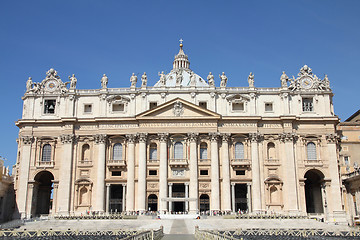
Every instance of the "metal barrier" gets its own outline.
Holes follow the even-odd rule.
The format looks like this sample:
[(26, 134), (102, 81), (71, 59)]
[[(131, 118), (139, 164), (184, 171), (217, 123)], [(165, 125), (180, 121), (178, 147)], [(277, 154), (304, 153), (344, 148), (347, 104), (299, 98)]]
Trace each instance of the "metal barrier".
[(241, 239), (253, 239), (256, 237), (260, 239), (266, 236), (271, 238), (266, 239), (290, 239), (290, 237), (294, 237), (297, 239), (307, 239), (313, 237), (324, 239), (340, 238), (353, 239), (359, 239), (360, 235), (360, 230), (344, 231), (331, 231), (320, 229), (248, 229), (226, 230), (221, 231), (217, 230), (199, 230), (198, 227), (195, 227), (195, 235), (196, 239), (212, 239), (216, 240)]
[(64, 239), (65, 236), (67, 240), (68, 239), (79, 239), (80, 236), (82, 240), (83, 239), (92, 239), (96, 237), (97, 240), (102, 238), (107, 239), (110, 237), (116, 237), (116, 239), (131, 240), (159, 240), (163, 235), (163, 227), (157, 230), (139, 231), (122, 230), (102, 231), (89, 231), (67, 230), (39, 230), (35, 231), (27, 230), (22, 231), (16, 230), (4, 230), (0, 231), (0, 239), (29, 239), (33, 238), (40, 239), (58, 239)]

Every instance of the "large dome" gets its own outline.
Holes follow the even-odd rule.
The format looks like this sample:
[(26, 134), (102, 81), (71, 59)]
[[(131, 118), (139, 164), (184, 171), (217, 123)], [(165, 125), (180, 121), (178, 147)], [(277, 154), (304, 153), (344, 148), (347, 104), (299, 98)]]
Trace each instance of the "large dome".
[(158, 87), (209, 87), (208, 83), (205, 80), (195, 73), (189, 68), (190, 64), (188, 57), (184, 52), (182, 48), (183, 46), (181, 43), (179, 53), (175, 56), (173, 64), (173, 69), (167, 74), (162, 73), (158, 75), (160, 75), (160, 80), (153, 86)]

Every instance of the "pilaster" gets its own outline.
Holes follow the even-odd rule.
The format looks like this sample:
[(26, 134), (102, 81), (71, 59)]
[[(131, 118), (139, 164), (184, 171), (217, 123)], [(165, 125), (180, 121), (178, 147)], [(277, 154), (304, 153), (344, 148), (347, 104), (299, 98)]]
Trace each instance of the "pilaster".
[(168, 133), (159, 133), (158, 135), (160, 143), (160, 148), (159, 177), (159, 210), (163, 213), (167, 211), (167, 202), (163, 200), (166, 198), (167, 194), (167, 177), (168, 173), (167, 154), (167, 149)]
[(195, 199), (197, 200), (195, 201), (191, 201), (189, 204), (189, 212), (192, 213), (197, 213), (198, 211), (198, 168), (197, 149), (197, 145), (198, 133), (188, 133), (189, 140), (190, 144), (190, 164), (189, 168), (190, 174), (189, 195), (190, 198)]
[(98, 154), (97, 169), (97, 173), (96, 200), (96, 204), (94, 209), (95, 211), (104, 212), (105, 210), (105, 169), (106, 161), (105, 163), (106, 149), (106, 145), (107, 135), (103, 134), (97, 134), (99, 135), (95, 135), (95, 142), (98, 146)]
[(260, 183), (261, 185), (260, 176), (260, 167), (258, 153), (258, 142), (260, 135), (256, 133), (250, 133), (252, 162), (252, 192), (253, 208), (253, 212), (260, 212), (262, 211), (261, 204), (261, 188)]
[(219, 166), (218, 145), (218, 138), (219, 134), (217, 133), (209, 133), (211, 141), (211, 194), (210, 211), (214, 212), (215, 211), (219, 211), (220, 209), (220, 196), (219, 175)]
[(136, 135), (132, 134), (128, 134), (130, 135), (126, 135), (128, 146), (128, 152), (127, 157), (128, 155), (127, 162), (127, 173), (126, 204), (126, 211), (134, 211), (134, 207), (135, 187), (135, 143)]
[(231, 204), (230, 177), (230, 171), (229, 148), (228, 143), (230, 135), (225, 133), (221, 135), (222, 137), (222, 179), (223, 177), (222, 184), (222, 190), (223, 208), (221, 208), (225, 211), (231, 211)]
[(146, 180), (146, 149), (147, 133), (140, 133), (139, 135), (138, 133), (139, 145), (139, 157), (138, 178), (138, 190), (137, 199), (138, 201), (137, 208), (140, 213), (144, 212), (146, 209)]
[(70, 195), (71, 189), (72, 183), (71, 185), (72, 171), (73, 149), (73, 145), (75, 138), (73, 134), (64, 134), (60, 136), (60, 140), (62, 144), (62, 161), (60, 169), (59, 184), (59, 194), (61, 197), (61, 201), (58, 202), (58, 213), (61, 215), (68, 215), (70, 211)]

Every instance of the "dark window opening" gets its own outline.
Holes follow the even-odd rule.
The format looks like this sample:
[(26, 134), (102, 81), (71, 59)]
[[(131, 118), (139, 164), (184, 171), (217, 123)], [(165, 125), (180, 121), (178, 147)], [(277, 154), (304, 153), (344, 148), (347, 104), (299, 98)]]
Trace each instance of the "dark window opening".
[(121, 171), (112, 171), (112, 176), (121, 176)]
[(199, 102), (199, 106), (202, 108), (206, 109), (207, 107), (207, 102)]
[(236, 175), (245, 175), (245, 170), (236, 170)]
[(47, 114), (54, 114), (55, 112), (55, 110), (56, 100), (45, 100), (44, 109), (44, 113)]
[(157, 175), (157, 170), (149, 170), (149, 175)]
[(208, 175), (208, 170), (200, 170), (200, 175)]
[(150, 102), (149, 105), (149, 109), (153, 109), (153, 108), (157, 107), (157, 102)]

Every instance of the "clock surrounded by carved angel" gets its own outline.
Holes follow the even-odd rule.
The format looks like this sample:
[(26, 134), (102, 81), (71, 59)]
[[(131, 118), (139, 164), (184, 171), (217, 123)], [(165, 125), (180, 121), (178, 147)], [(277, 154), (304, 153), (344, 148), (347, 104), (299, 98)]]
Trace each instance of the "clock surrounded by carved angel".
[(308, 77), (305, 77), (301, 79), (301, 87), (305, 89), (309, 89), (313, 86), (313, 82), (312, 78)]
[(56, 81), (52, 80), (51, 80), (47, 82), (45, 86), (48, 91), (54, 91), (57, 87), (58, 83)]

